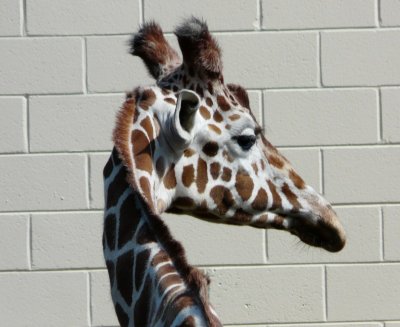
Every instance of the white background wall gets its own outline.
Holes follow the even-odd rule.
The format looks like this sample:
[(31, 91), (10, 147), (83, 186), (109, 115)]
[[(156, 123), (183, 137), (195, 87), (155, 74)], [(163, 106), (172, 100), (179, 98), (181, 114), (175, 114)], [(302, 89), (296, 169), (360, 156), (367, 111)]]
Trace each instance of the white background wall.
[(211, 298), (225, 325), (264, 326), (400, 327), (400, 0), (394, 0), (180, 0), (0, 0), (0, 326), (113, 326), (117, 324), (108, 294), (108, 279), (102, 258), (101, 241), (103, 197), (101, 171), (112, 145), (110, 139), (115, 113), (124, 98), (124, 92), (140, 84), (152, 83), (139, 59), (128, 55), (126, 41), (144, 19), (155, 18), (170, 35), (174, 25), (190, 14), (204, 16), (223, 48), (226, 82), (238, 82), (250, 90), (252, 108), (263, 123), (270, 140), (291, 160), (305, 179), (334, 203), (348, 234), (348, 245), (340, 254), (331, 254), (305, 246), (287, 233), (208, 224), (186, 217), (166, 217), (178, 239), (183, 241), (191, 262), (206, 268), (212, 277)]

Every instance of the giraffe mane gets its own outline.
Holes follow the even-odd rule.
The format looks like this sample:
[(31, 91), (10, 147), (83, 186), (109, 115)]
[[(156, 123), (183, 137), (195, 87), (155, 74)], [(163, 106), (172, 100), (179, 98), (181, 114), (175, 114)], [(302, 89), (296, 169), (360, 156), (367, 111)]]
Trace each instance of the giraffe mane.
[(217, 42), (209, 31), (206, 22), (195, 17), (191, 17), (183, 22), (183, 23), (176, 28), (174, 32), (178, 39), (179, 45), (182, 52), (184, 63), (193, 68), (204, 72), (209, 75), (214, 75), (217, 77), (222, 74), (222, 69), (221, 50)]
[(181, 61), (177, 53), (170, 45), (164, 37), (161, 27), (153, 21), (151, 21), (143, 24), (137, 33), (133, 36), (129, 42), (130, 49), (130, 53), (135, 56), (139, 56), (144, 62), (149, 72), (155, 79), (159, 79), (164, 74), (166, 70), (174, 68), (179, 65)]
[(119, 156), (127, 170), (127, 181), (133, 190), (142, 200), (143, 207), (147, 214), (147, 222), (158, 240), (171, 259), (175, 267), (193, 294), (198, 294), (201, 303), (199, 303), (203, 309), (209, 326), (220, 326), (210, 309), (208, 298), (208, 292), (209, 278), (198, 269), (190, 265), (187, 260), (185, 250), (181, 243), (174, 239), (169, 229), (160, 216), (156, 214), (146, 199), (145, 195), (141, 194), (136, 184), (134, 176), (134, 162), (129, 144), (132, 123), (135, 119), (136, 114), (136, 106), (139, 96), (140, 88), (136, 88), (127, 98), (124, 104), (117, 114), (116, 126), (113, 132), (113, 140)]

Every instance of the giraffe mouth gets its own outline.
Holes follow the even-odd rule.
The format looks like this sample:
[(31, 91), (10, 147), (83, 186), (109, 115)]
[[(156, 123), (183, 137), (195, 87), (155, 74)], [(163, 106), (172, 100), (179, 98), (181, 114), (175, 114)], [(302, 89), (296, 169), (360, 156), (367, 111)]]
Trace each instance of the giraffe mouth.
[(328, 219), (320, 216), (300, 213), (299, 214), (289, 215), (281, 215), (284, 220), (285, 220), (286, 230), (295, 235), (303, 242), (311, 246), (322, 248), (330, 252), (339, 252), (345, 245), (346, 241), (344, 231), (341, 225), (334, 222), (338, 221), (331, 218)]

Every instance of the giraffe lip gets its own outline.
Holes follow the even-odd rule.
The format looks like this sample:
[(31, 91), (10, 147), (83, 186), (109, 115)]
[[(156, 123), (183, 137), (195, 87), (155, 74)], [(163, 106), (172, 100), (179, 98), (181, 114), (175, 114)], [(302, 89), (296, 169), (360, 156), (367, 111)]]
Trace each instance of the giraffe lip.
[(297, 214), (299, 215), (283, 216), (285, 220), (288, 220), (289, 229), (287, 230), (292, 234), (298, 236), (301, 241), (311, 246), (319, 247), (331, 252), (338, 252), (344, 248), (345, 240), (342, 231), (337, 228), (332, 224), (328, 223), (321, 216), (313, 217), (303, 214)]

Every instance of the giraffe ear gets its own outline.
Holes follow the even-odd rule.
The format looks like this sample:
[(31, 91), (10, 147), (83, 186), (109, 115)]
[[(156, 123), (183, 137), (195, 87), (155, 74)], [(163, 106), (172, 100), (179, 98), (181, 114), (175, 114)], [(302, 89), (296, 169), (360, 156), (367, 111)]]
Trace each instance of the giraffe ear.
[(176, 108), (174, 113), (171, 131), (173, 137), (172, 140), (178, 148), (186, 148), (190, 143), (192, 139), (192, 132), (194, 125), (195, 117), (200, 105), (200, 99), (198, 95), (194, 92), (190, 90), (184, 89), (179, 93)]
[(219, 78), (222, 74), (222, 68), (221, 51), (216, 41), (211, 35), (205, 22), (194, 17), (192, 17), (185, 21), (175, 29), (175, 34), (177, 37), (182, 52), (184, 63), (191, 69), (199, 71), (206, 74), (210, 77)]

